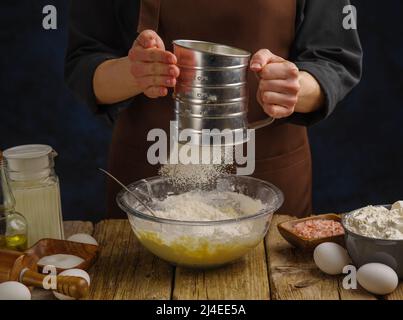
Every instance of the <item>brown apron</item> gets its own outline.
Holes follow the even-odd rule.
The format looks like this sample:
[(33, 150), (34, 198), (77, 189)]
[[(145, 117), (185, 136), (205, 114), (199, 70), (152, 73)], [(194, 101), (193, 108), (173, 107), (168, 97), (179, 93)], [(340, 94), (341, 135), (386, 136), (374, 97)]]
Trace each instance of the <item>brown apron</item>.
[[(163, 40), (168, 50), (172, 50), (172, 41), (176, 39), (193, 39), (221, 43), (241, 48), (253, 53), (262, 48), (267, 48), (278, 55), (287, 58), (294, 39), (296, 7), (296, 0), (220, 0), (216, 1), (206, 0), (142, 0), (141, 4), (138, 31), (149, 29), (155, 30)], [(285, 194), (285, 203), (279, 212), (299, 216), (304, 216), (311, 213), (311, 188), (312, 180), (310, 151), (306, 128), (282, 122), (256, 131), (256, 168), (254, 176), (272, 183), (279, 187)], [(161, 128), (169, 132), (169, 121), (174, 119), (172, 96), (156, 99), (150, 99), (141, 94), (135, 98), (132, 106), (119, 114), (115, 127), (110, 151), (109, 166), (110, 171), (126, 184), (148, 177), (157, 175), (158, 167), (148, 164), (146, 157), (147, 151), (152, 142), (147, 142), (147, 133), (154, 128)], [(258, 82), (255, 76), (250, 72), (249, 76), (250, 102), (249, 121), (261, 120), (267, 117), (256, 100), (256, 93)], [(108, 182), (108, 215), (114, 218), (125, 216), (116, 205), (115, 197), (120, 188), (113, 183)]]

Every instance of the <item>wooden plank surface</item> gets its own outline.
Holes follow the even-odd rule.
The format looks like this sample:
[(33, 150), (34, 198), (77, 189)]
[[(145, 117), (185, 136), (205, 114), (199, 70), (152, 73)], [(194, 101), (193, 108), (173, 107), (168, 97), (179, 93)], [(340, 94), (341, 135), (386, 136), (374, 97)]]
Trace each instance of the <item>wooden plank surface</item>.
[(103, 220), (95, 226), (94, 236), (100, 244), (100, 254), (97, 262), (90, 271), (92, 282), (90, 288), (90, 294), (88, 299), (126, 299), (159, 299), (163, 300), (170, 299), (172, 290), (173, 267), (162, 261), (154, 256), (141, 246), (134, 234), (127, 220)]
[(403, 300), (403, 282), (400, 282), (400, 283), (396, 291), (389, 295), (385, 297), (383, 297), (387, 300)]
[[(66, 238), (75, 233), (84, 233), (93, 234), (101, 246), (100, 257), (91, 270), (91, 291), (88, 299), (182, 299), (233, 299), (237, 300), (250, 299), (341, 299), (345, 300), (360, 299), (375, 299), (374, 296), (362, 290), (344, 290), (341, 285), (343, 276), (333, 277), (324, 275), (316, 267), (311, 256), (293, 248), (282, 238), (277, 229), (277, 224), (293, 218), (286, 216), (275, 216), (265, 241), (240, 261), (225, 267), (204, 271), (179, 268), (175, 269), (146, 251), (139, 243), (126, 220), (113, 220), (103, 221), (96, 225), (95, 232), (92, 223), (79, 221), (65, 222), (65, 234)], [(53, 294), (44, 290), (34, 289), (32, 299), (54, 299)], [(392, 300), (403, 300), (403, 283), (393, 294), (382, 298)]]
[(180, 268), (176, 268), (175, 282), (175, 286), (172, 299), (185, 300), (193, 299), (198, 300), (266, 300), (270, 298), (266, 259), (264, 243), (263, 242), (244, 258), (230, 265), (215, 269), (205, 271)]
[(268, 236), (266, 238), (266, 246), (268, 253), (268, 265), (269, 269), (271, 293), (272, 299), (287, 300), (328, 300), (351, 299), (374, 299), (374, 297), (361, 290), (344, 290), (341, 285), (341, 276), (336, 277), (323, 274), (316, 266), (311, 255), (294, 248), (285, 241), (279, 233), (277, 229), (277, 224), (294, 218), (286, 216), (275, 216), (271, 225)]

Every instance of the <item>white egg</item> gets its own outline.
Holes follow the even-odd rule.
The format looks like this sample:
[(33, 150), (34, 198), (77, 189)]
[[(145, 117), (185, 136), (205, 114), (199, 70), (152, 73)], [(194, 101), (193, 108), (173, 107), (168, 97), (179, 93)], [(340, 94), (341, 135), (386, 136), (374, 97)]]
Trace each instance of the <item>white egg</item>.
[(79, 233), (71, 236), (66, 240), (70, 241), (77, 242), (94, 245), (98, 245), (98, 243), (95, 238), (88, 234), (83, 233)]
[(403, 201), (399, 201), (395, 202), (392, 206), (392, 210), (396, 209), (401, 210), (403, 210)]
[[(69, 276), (80, 277), (86, 280), (89, 286), (90, 284), (90, 278), (89, 274), (85, 271), (80, 269), (70, 269), (62, 272), (58, 275), (65, 276)], [(60, 300), (74, 300), (74, 298), (72, 297), (67, 296), (57, 292), (53, 291), (54, 294), (56, 298), (57, 298)]]
[(14, 281), (8, 281), (0, 284), (0, 300), (31, 300), (31, 293), (29, 289), (24, 284)]
[(398, 277), (396, 273), (393, 269), (386, 265), (378, 263), (370, 263), (363, 266), (358, 270), (357, 275), (357, 280), (360, 285), (365, 289), (370, 292), (377, 295), (384, 295), (392, 293), (397, 287), (399, 282)]
[(328, 242), (327, 243), (323, 243), (317, 246), (314, 251), (314, 260), (318, 268), (325, 273), (331, 275), (337, 275), (342, 273), (345, 266), (349, 265), (351, 261), (347, 252), (344, 248), (337, 244)]

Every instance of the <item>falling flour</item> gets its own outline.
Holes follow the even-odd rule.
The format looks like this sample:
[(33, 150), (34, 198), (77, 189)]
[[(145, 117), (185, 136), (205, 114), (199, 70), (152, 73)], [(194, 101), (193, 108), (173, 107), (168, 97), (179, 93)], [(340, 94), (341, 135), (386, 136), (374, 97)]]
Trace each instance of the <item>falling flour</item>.
[(167, 178), (171, 183), (177, 187), (182, 188), (201, 188), (206, 185), (213, 183), (216, 179), (223, 175), (227, 174), (230, 169), (225, 165), (216, 165), (212, 164), (207, 165), (203, 164), (190, 164), (186, 165), (182, 164), (177, 164), (173, 165), (167, 164), (169, 165), (163, 165), (160, 170), (159, 173), (162, 177)]
[[(209, 146), (188, 146), (188, 153), (187, 162), (180, 161), (181, 157), (179, 157), (178, 163), (174, 164), (169, 163), (162, 166), (159, 172), (160, 176), (164, 177), (177, 187), (184, 189), (202, 188), (215, 182), (220, 176), (228, 175), (232, 169), (233, 147)], [(195, 154), (191, 155), (189, 154), (196, 149)], [(183, 146), (178, 149), (183, 150)]]

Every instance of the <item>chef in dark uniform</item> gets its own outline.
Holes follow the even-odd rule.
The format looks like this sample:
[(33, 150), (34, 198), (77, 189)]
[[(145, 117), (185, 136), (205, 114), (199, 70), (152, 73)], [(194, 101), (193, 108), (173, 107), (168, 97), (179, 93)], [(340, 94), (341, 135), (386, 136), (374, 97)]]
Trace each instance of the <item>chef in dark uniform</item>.
[[(107, 115), (115, 120), (109, 158), (109, 170), (126, 184), (156, 175), (159, 167), (148, 164), (146, 156), (151, 142), (147, 142), (147, 133), (154, 128), (161, 128), (169, 133), (169, 121), (174, 119), (174, 108), (170, 90), (175, 86), (179, 72), (176, 58), (172, 53), (172, 41), (176, 39), (193, 39), (220, 43), (244, 49), (254, 54), (251, 60), (248, 83), (250, 92), (249, 113), (249, 122), (265, 119), (268, 115), (276, 119), (275, 124), (256, 131), (256, 168), (254, 176), (277, 185), (285, 193), (285, 202), (280, 212), (301, 216), (310, 215), (312, 206), (312, 167), (309, 143), (306, 128), (328, 117), (339, 103), (360, 80), (362, 67), (362, 51), (357, 31), (343, 28), (343, 8), (351, 3), (347, 0), (159, 0), (72, 0), (69, 40), (66, 62), (66, 80), (69, 86), (95, 113)], [(116, 206), (115, 197), (119, 187), (112, 183), (108, 187), (108, 213), (110, 217), (120, 217), (124, 214)]]

